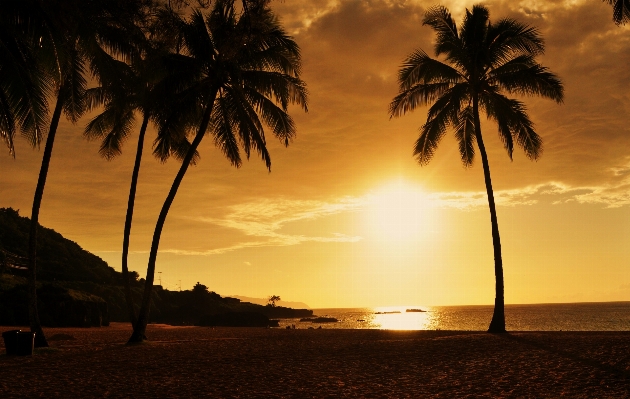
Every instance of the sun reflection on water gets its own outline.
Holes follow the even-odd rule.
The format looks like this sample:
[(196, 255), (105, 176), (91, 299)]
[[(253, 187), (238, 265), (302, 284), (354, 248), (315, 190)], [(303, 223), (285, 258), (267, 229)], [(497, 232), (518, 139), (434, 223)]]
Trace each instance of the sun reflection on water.
[[(435, 319), (434, 321), (433, 313), (429, 307), (405, 307), (396, 306), (392, 307), (379, 307), (374, 309), (375, 312), (372, 324), (377, 328), (389, 330), (425, 330), (434, 329)], [(415, 310), (420, 309), (424, 312), (414, 311), (408, 312), (408, 310)]]

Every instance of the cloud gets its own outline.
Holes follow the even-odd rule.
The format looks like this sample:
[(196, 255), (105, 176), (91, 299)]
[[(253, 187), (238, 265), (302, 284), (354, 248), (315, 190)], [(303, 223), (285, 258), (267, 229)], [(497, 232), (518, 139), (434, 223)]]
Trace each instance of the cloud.
[[(500, 190), (494, 192), (496, 206), (526, 206), (538, 204), (544, 200), (555, 205), (574, 202), (581, 204), (595, 204), (602, 205), (606, 208), (618, 208), (623, 206), (630, 205), (630, 179), (616, 185), (592, 186), (572, 186), (558, 182), (551, 182), (509, 190)], [(487, 207), (487, 196), (485, 192), (453, 192), (432, 194), (431, 196), (435, 204), (442, 207), (464, 210), (480, 207)]]
[(363, 205), (364, 199), (346, 197), (329, 202), (310, 200), (291, 200), (287, 199), (273, 200), (268, 199), (228, 206), (228, 213), (222, 217), (202, 217), (194, 218), (195, 221), (212, 224), (238, 231), (245, 235), (261, 238), (257, 240), (239, 242), (233, 245), (201, 251), (195, 251), (175, 249), (160, 250), (161, 253), (169, 253), (181, 255), (215, 255), (247, 248), (296, 245), (306, 242), (335, 243), (344, 242), (351, 243), (361, 241), (361, 236), (351, 236), (333, 231), (329, 236), (281, 233), (281, 231), (287, 224), (303, 221), (310, 221), (337, 214), (356, 211)]

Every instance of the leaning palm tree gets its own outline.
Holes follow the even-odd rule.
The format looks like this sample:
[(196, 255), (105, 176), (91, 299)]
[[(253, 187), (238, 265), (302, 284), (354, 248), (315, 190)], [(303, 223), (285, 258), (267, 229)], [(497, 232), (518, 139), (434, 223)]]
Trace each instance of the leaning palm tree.
[(613, 6), (613, 20), (617, 25), (624, 24), (630, 20), (630, 0), (602, 0), (605, 2)]
[(174, 73), (174, 85), (181, 87), (181, 94), (177, 101), (178, 107), (173, 109), (166, 123), (159, 133), (159, 138), (170, 137), (170, 125), (180, 123), (183, 114), (196, 119), (198, 123), (192, 144), (184, 159), (160, 212), (154, 233), (150, 252), (142, 304), (138, 316), (138, 320), (129, 343), (143, 341), (148, 321), (156, 262), (161, 234), (170, 207), (197, 148), (208, 130), (217, 145), (234, 166), (239, 167), (242, 162), (239, 143), (248, 158), (252, 149), (258, 152), (269, 169), (271, 164), (264, 133), (263, 123), (270, 127), (275, 135), (287, 145), (295, 134), (295, 125), (287, 110), (289, 103), (295, 103), (306, 109), (307, 95), (304, 82), (300, 78), (300, 55), (298, 46), (284, 31), (264, 0), (248, 0), (246, 12), (237, 13), (233, 0), (216, 0), (207, 16), (198, 11), (194, 12), (188, 21), (181, 23), (184, 53), (172, 56), (173, 68), (181, 73)]
[[(164, 121), (160, 117), (160, 110), (169, 107), (169, 102), (173, 97), (173, 93), (168, 93), (160, 83), (165, 79), (164, 68), (160, 68), (161, 60), (166, 54), (166, 48), (149, 48), (129, 64), (118, 60), (115, 66), (101, 75), (102, 85), (87, 91), (88, 104), (89, 110), (99, 106), (103, 106), (102, 112), (91, 120), (86, 126), (84, 134), (88, 139), (103, 139), (98, 153), (109, 161), (122, 153), (122, 145), (131, 133), (137, 114), (141, 117), (135, 160), (132, 174), (123, 236), (122, 257), (122, 275), (130, 322), (135, 325), (137, 318), (129, 279), (128, 256), (136, 192), (146, 133), (150, 121), (157, 126)], [(180, 140), (168, 147), (168, 152), (158, 154), (161, 161), (173, 154), (177, 159), (183, 159), (190, 145), (181, 131), (177, 131), (171, 141)], [(193, 164), (197, 158), (193, 158)]]
[(421, 165), (428, 164), (448, 127), (452, 127), (459, 145), (460, 157), (466, 168), (472, 166), (476, 143), (481, 157), (489, 206), (494, 250), (496, 289), (494, 313), (488, 332), (505, 332), (503, 267), (500, 238), (488, 160), (481, 132), (480, 111), (484, 111), (487, 117), (497, 123), (499, 135), (511, 159), (515, 142), (530, 160), (537, 160), (542, 152), (542, 142), (526, 112), (526, 106), (519, 100), (508, 97), (503, 93), (521, 95), (539, 95), (561, 103), (563, 99), (563, 86), (558, 78), (534, 59), (544, 51), (543, 40), (536, 29), (511, 19), (502, 19), (495, 23), (490, 22), (488, 8), (476, 4), (471, 11), (467, 10), (462, 26), (458, 29), (447, 8), (440, 6), (431, 8), (424, 17), (423, 24), (432, 27), (437, 33), (435, 56), (444, 55), (448, 64), (432, 58), (421, 50), (414, 51), (405, 61), (399, 73), (400, 92), (390, 104), (390, 116), (397, 117), (424, 105), (430, 105), (427, 121), (420, 129), (420, 135), (414, 146), (414, 154)]

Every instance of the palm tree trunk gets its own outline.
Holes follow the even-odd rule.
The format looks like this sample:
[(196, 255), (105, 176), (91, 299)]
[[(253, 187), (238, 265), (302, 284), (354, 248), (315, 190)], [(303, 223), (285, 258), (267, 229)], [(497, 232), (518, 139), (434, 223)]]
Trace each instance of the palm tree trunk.
[(35, 347), (49, 347), (41, 326), (37, 306), (37, 292), (36, 288), (37, 266), (36, 262), (37, 250), (37, 241), (38, 217), (49, 167), (56, 132), (60, 118), (63, 106), (62, 90), (60, 90), (52, 117), (41, 166), (33, 202), (29, 238), (29, 268), (30, 272), (29, 285), (29, 317), (31, 332), (36, 333), (35, 340)]
[(136, 325), (137, 320), (131, 288), (129, 279), (128, 266), (128, 257), (129, 245), (135, 199), (139, 171), (142, 157), (145, 133), (148, 125), (149, 117), (148, 113), (144, 115), (142, 125), (139, 134), (135, 161), (129, 195), (125, 222), (122, 255), (122, 272), (125, 294), (125, 298), (127, 303), (130, 320), (132, 327)]
[(504, 285), (503, 270), (500, 238), (496, 211), (489, 166), (487, 155), (481, 133), (477, 95), (473, 95), (473, 108), (475, 128), (475, 136), (480, 152), (483, 168), (491, 219), (492, 233), (494, 251), (495, 269), (496, 292), (495, 297), (495, 305), (492, 319), (488, 331), (492, 333), (505, 333), (504, 294)]
[[(178, 189), (198, 147), (205, 134), (206, 130), (208, 126), (214, 102), (207, 106), (198, 131), (185, 157), (164, 203), (158, 218), (154, 232), (149, 258), (142, 304), (138, 315), (138, 319), (128, 343), (136, 343), (141, 342), (146, 339), (145, 334), (149, 316), (152, 292), (157, 254), (162, 230), (168, 213)], [(211, 98), (215, 99), (219, 88), (215, 89)]]

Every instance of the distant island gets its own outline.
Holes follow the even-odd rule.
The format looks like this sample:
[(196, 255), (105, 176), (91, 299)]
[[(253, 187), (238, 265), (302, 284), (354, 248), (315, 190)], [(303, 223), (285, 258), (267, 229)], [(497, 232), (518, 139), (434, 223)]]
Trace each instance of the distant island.
[[(38, 303), (42, 325), (49, 327), (75, 327), (108, 326), (110, 321), (129, 322), (124, 295), (122, 274), (111, 267), (99, 257), (83, 249), (77, 244), (51, 229), (40, 226), (38, 232)], [(223, 297), (199, 282), (191, 290), (171, 291), (154, 285), (153, 304), (149, 322), (177, 325), (224, 325), (232, 321), (237, 325), (272, 326), (276, 324), (268, 319), (312, 317), (314, 311), (304, 308), (296, 309), (283, 306), (266, 306), (232, 297)], [(26, 265), (30, 219), (20, 216), (13, 208), (0, 208), (0, 325), (24, 326), (29, 324), (27, 302), (27, 272)], [(138, 305), (143, 293), (144, 281), (136, 272), (131, 272), (131, 282), (134, 299)], [(212, 317), (217, 315), (228, 315), (221, 318)], [(231, 313), (240, 313), (236, 317)]]

